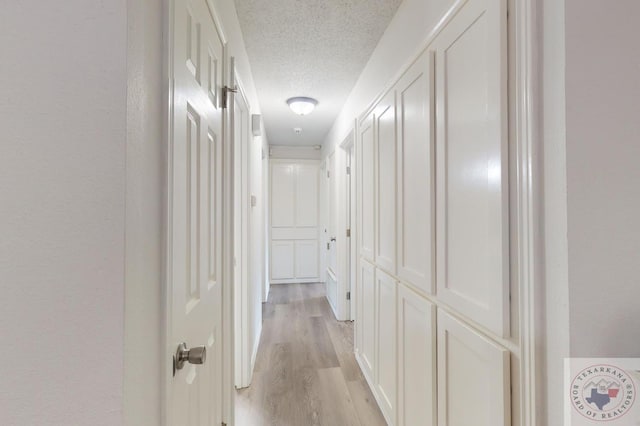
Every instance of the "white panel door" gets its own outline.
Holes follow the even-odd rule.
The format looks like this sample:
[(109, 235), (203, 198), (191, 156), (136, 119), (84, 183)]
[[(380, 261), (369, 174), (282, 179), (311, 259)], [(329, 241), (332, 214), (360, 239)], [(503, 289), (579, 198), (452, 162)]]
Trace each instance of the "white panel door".
[(299, 240), (295, 242), (295, 277), (302, 279), (319, 277), (319, 265), (318, 240)]
[(434, 150), (435, 144), (433, 70), (434, 61), (432, 51), (427, 51), (413, 64), (396, 85), (398, 100), (398, 242), (398, 276), (410, 283), (418, 289), (427, 293), (433, 293), (435, 289), (435, 185)]
[(221, 246), (222, 214), (226, 207), (222, 201), (222, 107), (219, 100), (223, 62), (224, 44), (216, 28), (206, 2), (202, 0), (176, 0), (174, 4), (172, 44), (173, 48), (171, 122), (172, 129), (169, 148), (168, 277), (170, 304), (168, 347), (168, 363), (173, 357), (179, 344), (183, 342), (189, 347), (204, 346), (207, 355), (204, 365), (185, 364), (176, 371), (168, 390), (170, 403), (167, 424), (193, 426), (220, 424), (222, 420), (222, 291), (222, 251), (230, 248)]
[(360, 255), (370, 261), (374, 260), (375, 218), (375, 174), (374, 170), (375, 162), (375, 144), (373, 120), (373, 116), (371, 116), (363, 121), (360, 126), (358, 142), (359, 146), (358, 150), (360, 161), (359, 166), (360, 210), (359, 208), (361, 226), (358, 233), (360, 242)]
[(360, 349), (361, 358), (364, 362), (364, 366), (370, 378), (373, 378), (373, 372), (375, 371), (376, 359), (375, 342), (376, 334), (375, 330), (376, 326), (376, 314), (375, 310), (376, 306), (375, 277), (375, 268), (369, 263), (364, 260), (361, 264), (361, 282), (360, 305), (361, 320), (359, 326), (362, 342)]
[(436, 307), (426, 299), (401, 284), (398, 289), (398, 426), (410, 426), (422, 424), (436, 425), (437, 401), (436, 372)]
[(510, 352), (489, 340), (439, 309), (438, 319), (438, 426), (508, 426), (510, 422)]
[(317, 165), (310, 165), (300, 164), (295, 166), (297, 170), (296, 183), (296, 227), (318, 227), (318, 205), (319, 175)]
[(377, 354), (376, 381), (378, 390), (381, 397), (381, 408), (386, 414), (387, 419), (395, 419), (397, 376), (396, 364), (397, 360), (397, 330), (396, 307), (396, 282), (391, 276), (376, 268), (377, 314), (377, 333), (376, 340)]
[(396, 174), (396, 123), (395, 92), (391, 91), (377, 106), (375, 117), (377, 135), (376, 172), (376, 235), (375, 244), (376, 250), (375, 259), (377, 264), (394, 274), (396, 273), (396, 209), (397, 197)]
[(462, 314), (502, 336), (509, 334), (509, 248), (507, 120), (506, 0), (470, 0), (443, 30), (435, 42), (436, 58), (437, 130), (437, 210), (437, 235), (438, 257), (437, 288), (439, 297)]
[(294, 267), (295, 263), (294, 241), (272, 241), (271, 248), (271, 253), (270, 257), (271, 261), (271, 279), (290, 279), (295, 278), (295, 272)]
[(295, 188), (296, 178), (296, 172), (295, 165), (287, 164), (273, 164), (271, 170), (271, 223), (273, 227), (294, 227), (296, 222), (295, 218), (296, 206), (296, 192)]

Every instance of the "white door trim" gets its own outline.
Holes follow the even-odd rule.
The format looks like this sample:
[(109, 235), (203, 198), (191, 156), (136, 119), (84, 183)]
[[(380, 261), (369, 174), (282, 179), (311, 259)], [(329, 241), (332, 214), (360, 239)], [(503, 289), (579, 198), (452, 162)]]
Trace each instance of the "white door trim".
[[(353, 185), (353, 157), (348, 161), (350, 149), (353, 156), (355, 141), (355, 129), (351, 129), (346, 137), (340, 145), (340, 150), (336, 150), (340, 155), (340, 159), (337, 163), (339, 168), (336, 174), (338, 189), (338, 234), (339, 234), (337, 255), (339, 276), (339, 297), (342, 297), (342, 302), (338, 304), (339, 319), (347, 321), (355, 318), (353, 306), (354, 294), (354, 286), (352, 270), (355, 266), (355, 260), (352, 256), (355, 243), (352, 227), (354, 226), (353, 215), (353, 204), (352, 200), (354, 196)], [(348, 291), (350, 295), (350, 300), (345, 299)], [(346, 237), (347, 228), (351, 236)], [(351, 168), (347, 175), (347, 167)]]
[[(235, 378), (235, 388), (241, 388), (248, 387), (252, 377), (252, 361), (256, 355), (248, 352), (253, 343), (249, 341), (249, 304), (248, 300), (249, 268), (254, 266), (249, 264), (248, 248), (250, 239), (248, 218), (249, 202), (249, 176), (248, 163), (249, 137), (249, 118), (245, 129), (247, 141), (235, 139), (243, 135), (235, 135), (235, 103), (238, 96), (244, 105), (248, 119), (251, 114), (250, 106), (243, 85), (235, 69), (235, 58), (231, 57), (230, 64), (235, 74), (231, 80), (237, 91), (229, 99), (229, 108), (227, 109), (231, 122), (229, 131), (230, 141), (233, 146), (234, 157), (234, 204), (237, 200), (240, 206), (239, 222), (234, 223), (235, 261), (234, 269), (239, 273), (234, 275), (234, 330), (239, 331), (235, 336), (235, 357), (240, 365), (236, 365)], [(236, 154), (239, 156), (238, 168), (235, 167)], [(235, 182), (239, 183), (239, 187), (235, 187)], [(235, 253), (236, 246), (240, 251)]]
[(515, 75), (515, 84), (512, 88), (515, 95), (515, 116), (511, 120), (511, 124), (515, 129), (515, 161), (514, 180), (517, 197), (513, 206), (516, 211), (514, 228), (517, 236), (516, 253), (517, 275), (520, 305), (519, 310), (521, 329), (520, 339), (521, 365), (520, 423), (524, 426), (536, 426), (538, 421), (537, 414), (539, 403), (545, 399), (539, 397), (544, 385), (541, 372), (537, 338), (540, 334), (542, 306), (540, 302), (542, 294), (541, 251), (542, 244), (541, 235), (541, 162), (539, 122), (539, 107), (538, 52), (537, 2), (533, 0), (511, 1), (509, 3), (511, 23), (514, 27)]

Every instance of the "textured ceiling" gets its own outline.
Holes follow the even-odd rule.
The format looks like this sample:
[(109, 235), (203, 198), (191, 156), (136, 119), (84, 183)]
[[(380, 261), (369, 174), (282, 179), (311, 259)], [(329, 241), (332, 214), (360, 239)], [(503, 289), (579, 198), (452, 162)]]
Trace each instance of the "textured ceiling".
[[(402, 0), (235, 0), (237, 11), (250, 61), (268, 139), (271, 145), (312, 145), (321, 144), (368, 59)], [(296, 96), (306, 96), (316, 98), (319, 103), (314, 112), (306, 116), (296, 116), (287, 106), (286, 99)], [(302, 128), (302, 133), (298, 136), (292, 130), (297, 127)]]

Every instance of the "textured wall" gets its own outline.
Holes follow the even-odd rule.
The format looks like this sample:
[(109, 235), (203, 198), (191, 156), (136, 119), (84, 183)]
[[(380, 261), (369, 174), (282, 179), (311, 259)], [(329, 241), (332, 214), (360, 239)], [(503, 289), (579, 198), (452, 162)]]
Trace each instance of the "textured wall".
[(0, 302), (0, 328), (5, 345), (0, 364), (0, 425), (116, 425), (122, 423), (123, 331), (125, 222), (126, 58), (126, 1), (70, 0), (62, 2), (31, 1), (3, 2), (0, 23), (0, 53), (2, 60), (0, 83), (0, 236), (0, 280), (2, 291)]

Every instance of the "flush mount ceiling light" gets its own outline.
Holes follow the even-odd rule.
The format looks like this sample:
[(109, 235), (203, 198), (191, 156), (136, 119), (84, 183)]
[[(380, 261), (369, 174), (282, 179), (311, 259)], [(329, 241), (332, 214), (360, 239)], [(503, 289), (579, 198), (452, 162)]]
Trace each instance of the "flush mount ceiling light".
[(306, 97), (293, 97), (286, 101), (289, 106), (293, 112), (299, 115), (307, 115), (313, 111), (318, 102), (317, 100), (312, 98)]

